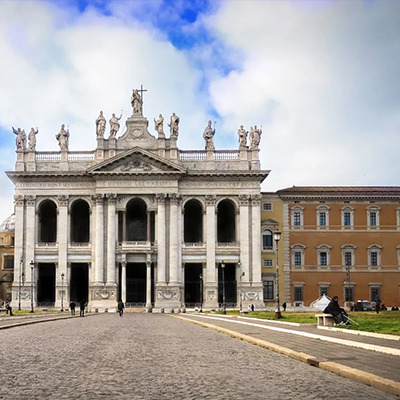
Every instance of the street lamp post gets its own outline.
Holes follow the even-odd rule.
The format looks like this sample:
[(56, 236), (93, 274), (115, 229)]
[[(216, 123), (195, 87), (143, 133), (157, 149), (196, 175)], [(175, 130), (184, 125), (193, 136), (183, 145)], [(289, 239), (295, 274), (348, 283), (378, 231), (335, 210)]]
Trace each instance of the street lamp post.
[(224, 269), (225, 271), (225, 264), (223, 260), (221, 264), (222, 272), (223, 290), (223, 294), (222, 292), (223, 298), (223, 313), (226, 314), (225, 294), (225, 274)]
[(61, 299), (61, 312), (65, 311), (64, 310), (63, 307), (63, 300), (64, 294), (63, 290), (64, 276), (65, 276), (63, 272), (61, 275), (62, 283)]
[(282, 317), (280, 309), (279, 286), (279, 251), (278, 244), (281, 237), (281, 232), (277, 231), (278, 232), (274, 232), (273, 236), (276, 243), (276, 302), (277, 302), (276, 306), (275, 317), (279, 319), (279, 318), (283, 318)]
[[(348, 291), (347, 295), (349, 303), (351, 303), (351, 287), (350, 278), (351, 264), (351, 260), (347, 259), (346, 262), (346, 271), (347, 275)], [(345, 302), (346, 300), (346, 295), (345, 297)]]
[(240, 313), (242, 313), (242, 299), (243, 295), (242, 290), (242, 278), (245, 274), (245, 272), (242, 272), (240, 275), (240, 294), (239, 292), (240, 296)]
[(33, 296), (33, 291), (34, 273), (34, 262), (33, 259), (30, 263), (31, 273), (31, 311), (29, 312), (34, 313)]
[(202, 274), (199, 275), (200, 283), (200, 312), (202, 312), (203, 300), (203, 278)]

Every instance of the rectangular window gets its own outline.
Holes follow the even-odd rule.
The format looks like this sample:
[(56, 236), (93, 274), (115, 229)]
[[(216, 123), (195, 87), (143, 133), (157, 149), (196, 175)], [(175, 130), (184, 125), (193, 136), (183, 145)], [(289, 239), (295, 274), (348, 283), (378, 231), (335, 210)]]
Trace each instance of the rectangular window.
[(323, 266), (327, 266), (327, 253), (325, 252), (321, 252), (320, 255), (320, 265)]
[(302, 256), (301, 252), (297, 251), (295, 252), (294, 253), (294, 265), (297, 266), (301, 266), (302, 264), (302, 259), (301, 254)]
[(370, 212), (369, 216), (370, 222), (370, 226), (376, 226), (377, 219), (376, 212)]
[(264, 259), (264, 267), (271, 267), (273, 264), (272, 259)]
[(273, 300), (274, 298), (274, 281), (264, 281), (263, 284), (263, 292), (264, 300)]
[(329, 296), (329, 288), (327, 287), (320, 287), (320, 296), (324, 295)]
[(345, 265), (348, 266), (352, 266), (352, 253), (350, 252), (345, 252), (344, 256), (345, 260)]
[(300, 212), (294, 212), (293, 215), (293, 224), (296, 226), (300, 226), (301, 224), (301, 219)]
[(351, 217), (350, 212), (345, 212), (343, 215), (344, 219), (343, 224), (344, 222), (344, 226), (350, 226), (351, 224)]
[(4, 269), (13, 269), (14, 267), (14, 257), (12, 256), (5, 256), (4, 259)]
[(303, 301), (303, 287), (294, 287), (294, 301)]
[(271, 211), (272, 209), (272, 204), (270, 203), (263, 203), (263, 211)]
[(378, 264), (378, 253), (376, 252), (371, 252), (370, 257), (370, 265), (373, 266), (377, 266)]
[(370, 290), (370, 301), (375, 301), (376, 296), (379, 296), (380, 298), (380, 288), (378, 287), (371, 287)]
[(319, 212), (319, 226), (326, 226), (326, 214), (325, 212), (321, 212), (320, 214)]
[(345, 301), (348, 302), (353, 302), (354, 300), (354, 292), (353, 287), (345, 287)]

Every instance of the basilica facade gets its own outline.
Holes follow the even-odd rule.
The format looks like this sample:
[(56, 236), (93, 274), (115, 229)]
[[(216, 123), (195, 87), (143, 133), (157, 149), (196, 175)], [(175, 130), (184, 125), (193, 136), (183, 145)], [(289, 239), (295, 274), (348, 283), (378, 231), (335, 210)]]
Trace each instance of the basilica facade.
[(130, 307), (143, 307), (152, 312), (174, 312), (196, 306), (211, 309), (226, 307), (246, 307), (251, 303), (257, 308), (264, 308), (261, 272), (261, 202), (260, 185), (270, 171), (261, 170), (259, 156), (260, 130), (252, 127), (249, 144), (246, 131), (241, 127), (238, 132), (240, 145), (235, 150), (215, 150), (213, 139), (215, 132), (209, 123), (203, 133), (206, 150), (182, 150), (178, 149), (179, 116), (172, 114), (165, 134), (162, 114), (157, 120), (154, 134), (149, 132), (148, 119), (142, 115), (142, 99), (137, 90), (131, 97), (132, 113), (119, 135), (121, 118), (113, 115), (108, 125), (102, 111), (96, 121), (97, 147), (92, 151), (68, 151), (70, 131), (63, 126), (57, 136), (60, 151), (36, 152), (36, 134), (40, 139), (40, 134), (32, 129), (27, 138), (23, 129), (13, 130), (17, 137), (17, 157), (15, 170), (6, 173), (15, 185), (15, 257), (12, 296), (14, 308), (20, 302), (23, 309), (31, 306), (66, 307), (70, 300), (87, 302), (89, 310), (112, 311), (120, 298)]

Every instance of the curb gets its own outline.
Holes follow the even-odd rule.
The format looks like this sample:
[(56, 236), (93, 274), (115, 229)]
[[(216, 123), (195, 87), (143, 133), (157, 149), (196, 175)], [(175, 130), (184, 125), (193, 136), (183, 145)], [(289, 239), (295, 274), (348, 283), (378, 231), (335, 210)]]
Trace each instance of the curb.
[[(20, 322), (16, 321), (10, 324), (6, 325), (0, 325), (0, 330), (12, 328), (14, 327), (27, 325), (40, 323), (43, 322), (47, 322), (61, 320), (75, 318), (79, 317), (80, 316), (66, 315), (64, 316), (59, 316), (51, 318), (43, 319), (37, 319), (33, 318), (29, 320), (24, 321), (20, 321)], [(95, 314), (88, 314), (84, 316), (93, 316), (97, 314)]]
[(179, 316), (169, 315), (172, 317), (181, 319), (185, 321), (229, 335), (233, 337), (247, 342), (273, 351), (290, 357), (316, 367), (335, 373), (340, 376), (348, 378), (371, 386), (379, 389), (400, 396), (400, 382), (398, 382), (356, 369), (333, 362), (326, 361), (305, 353), (299, 352), (259, 339), (224, 328), (219, 327), (211, 324), (202, 322)]

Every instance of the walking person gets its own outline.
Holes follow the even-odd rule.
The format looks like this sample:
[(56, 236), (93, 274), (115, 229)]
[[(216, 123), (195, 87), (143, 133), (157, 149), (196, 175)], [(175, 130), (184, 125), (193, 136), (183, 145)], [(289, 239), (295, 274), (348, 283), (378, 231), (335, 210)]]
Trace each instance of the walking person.
[(124, 308), (124, 302), (123, 304), (122, 300), (119, 300), (118, 304), (117, 306), (119, 315), (122, 317)]
[(380, 305), (381, 307), (381, 300), (379, 295), (377, 294), (375, 297), (375, 306), (376, 312), (378, 315), (381, 308)]
[(69, 305), (71, 313), (71, 315), (75, 315), (75, 309), (76, 305), (74, 301), (72, 299)]
[(12, 308), (9, 302), (10, 301), (6, 301), (5, 303), (6, 313), (7, 315), (9, 312), (10, 316), (13, 316), (14, 315), (12, 311)]
[(84, 317), (85, 305), (85, 301), (82, 299), (79, 304), (80, 306), (80, 317)]

